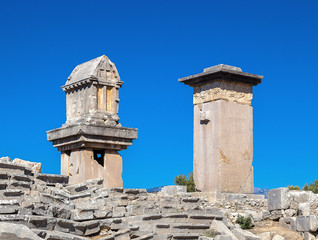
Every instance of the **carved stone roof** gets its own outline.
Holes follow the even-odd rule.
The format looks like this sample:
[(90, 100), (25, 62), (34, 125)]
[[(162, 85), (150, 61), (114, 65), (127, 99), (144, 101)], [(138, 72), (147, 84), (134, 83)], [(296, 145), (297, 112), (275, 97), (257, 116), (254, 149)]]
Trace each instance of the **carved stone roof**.
[(111, 62), (107, 56), (104, 55), (94, 59), (76, 66), (69, 77), (66, 84), (61, 88), (66, 89), (69, 87), (81, 85), (91, 81), (96, 81), (102, 84), (114, 84), (118, 83), (122, 84), (117, 70), (115, 64)]
[(211, 82), (218, 81), (223, 80), (221, 81), (226, 81), (242, 83), (247, 84), (254, 86), (260, 83), (263, 76), (247, 73), (242, 71), (240, 68), (223, 64), (218, 64), (220, 65), (212, 66), (214, 67), (205, 68), (203, 72), (201, 73), (182, 78), (178, 79), (179, 82), (182, 82), (188, 85), (192, 86), (196, 86), (205, 84)]

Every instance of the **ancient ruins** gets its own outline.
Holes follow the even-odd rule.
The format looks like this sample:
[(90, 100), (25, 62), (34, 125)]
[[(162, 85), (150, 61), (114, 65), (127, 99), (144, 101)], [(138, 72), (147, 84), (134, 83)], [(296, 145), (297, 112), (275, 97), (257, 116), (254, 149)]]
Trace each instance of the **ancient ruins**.
[(201, 191), (208, 192), (250, 193), (254, 193), (253, 176), (253, 110), (251, 106), (252, 96), (253, 98), (252, 87), (261, 82), (262, 76), (242, 72), (240, 68), (230, 66), (222, 64), (216, 66), (204, 69), (202, 73), (179, 79), (179, 81), (193, 87), (194, 121), (193, 148), (193, 172), (196, 188)]
[[(268, 200), (256, 195), (242, 194), (227, 194), (223, 199), (213, 200), (209, 193), (188, 193), (185, 188), (172, 186), (163, 188), (159, 193), (149, 193), (144, 189), (129, 189), (117, 188), (105, 189), (103, 185), (103, 179), (91, 179), (78, 184), (68, 184), (69, 176), (46, 174), (39, 173), (39, 168), (29, 168), (38, 165), (19, 161), (11, 161), (8, 157), (0, 158), (0, 240), (112, 240), (145, 240), (149, 239), (158, 240), (183, 240), (187, 239), (214, 240), (314, 240), (318, 234), (318, 195), (311, 192), (301, 191), (291, 191), (286, 188), (273, 189), (269, 193)], [(238, 216), (251, 217), (255, 228), (248, 230), (243, 230), (236, 222)]]
[(118, 111), (118, 92), (122, 84), (115, 66), (105, 55), (76, 66), (62, 89), (66, 92), (67, 112), (67, 121), (62, 127), (47, 132), (47, 137), (61, 153), (61, 175), (47, 174), (41, 173), (41, 164), (7, 157), (0, 158), (0, 240), (148, 240), (313, 240), (318, 239), (318, 195), (308, 191), (293, 191), (286, 188), (270, 189), (267, 200), (263, 195), (253, 194), (253, 142), (252, 87), (261, 82), (262, 76), (245, 73), (238, 68), (225, 65), (219, 65), (206, 69), (201, 73), (178, 80), (193, 87), (194, 119), (194, 175), (198, 192), (187, 192), (186, 186), (165, 186), (157, 192), (150, 192), (145, 189), (123, 189), (121, 176), (122, 168), (122, 160), (118, 152), (127, 148), (137, 136), (137, 129), (122, 127), (119, 122)]
[(122, 159), (118, 151), (125, 149), (132, 144), (132, 140), (137, 138), (137, 129), (122, 127), (119, 121), (118, 113), (119, 97), (119, 89), (123, 83), (120, 79), (118, 72), (114, 64), (104, 55), (84, 63), (77, 66), (68, 78), (66, 83), (62, 88), (66, 95), (66, 109), (67, 121), (61, 128), (55, 129), (47, 132), (47, 139), (53, 142), (53, 146), (58, 148), (61, 153), (61, 174), (68, 176), (70, 183), (79, 183), (89, 179), (98, 178), (103, 178), (105, 188), (123, 187), (122, 174)]

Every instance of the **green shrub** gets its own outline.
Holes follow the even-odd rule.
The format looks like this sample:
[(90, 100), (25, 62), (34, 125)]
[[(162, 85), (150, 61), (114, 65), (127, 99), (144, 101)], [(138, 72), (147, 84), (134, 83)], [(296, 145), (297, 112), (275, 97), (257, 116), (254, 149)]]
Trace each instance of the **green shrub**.
[(193, 177), (193, 173), (192, 172), (190, 173), (189, 174), (187, 178), (185, 175), (181, 174), (175, 177), (174, 182), (176, 185), (180, 185), (188, 187), (187, 188), (187, 192), (195, 192), (195, 185)]
[(186, 183), (187, 191), (188, 192), (195, 192), (195, 185), (193, 177), (193, 172), (191, 172), (191, 174), (190, 172)]
[(179, 185), (186, 186), (187, 180), (186, 176), (182, 174), (181, 174), (177, 176), (176, 176), (174, 181), (175, 185)]
[(238, 216), (237, 221), (236, 219), (236, 223), (238, 223), (241, 227), (243, 229), (250, 229), (254, 227), (254, 225), (253, 225), (251, 217), (246, 217), (246, 218), (242, 216)]
[[(318, 194), (318, 180), (314, 180), (316, 181), (312, 182), (309, 184), (306, 183), (303, 187), (302, 190), (307, 191), (311, 191), (316, 194)], [(300, 187), (299, 186), (295, 186), (292, 185), (288, 186), (288, 189), (291, 190), (300, 190)]]
[(318, 180), (314, 180), (316, 181), (310, 183), (309, 185), (307, 184), (305, 184), (305, 187), (304, 185), (303, 190), (307, 191), (311, 191), (316, 194), (318, 193)]
[(300, 187), (299, 186), (295, 186), (292, 185), (288, 186), (288, 189), (291, 190), (300, 190)]

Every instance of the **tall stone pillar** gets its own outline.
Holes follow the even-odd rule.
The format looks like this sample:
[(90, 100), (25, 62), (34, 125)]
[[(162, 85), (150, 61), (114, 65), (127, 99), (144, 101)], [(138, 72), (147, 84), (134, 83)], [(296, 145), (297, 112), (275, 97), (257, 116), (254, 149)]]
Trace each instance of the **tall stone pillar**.
[(66, 83), (62, 88), (66, 95), (66, 109), (67, 121), (61, 128), (55, 129), (47, 132), (47, 139), (53, 142), (53, 146), (58, 148), (61, 153), (61, 174), (69, 176), (70, 183), (79, 183), (89, 179), (98, 178), (104, 178), (104, 188), (123, 187), (122, 174), (122, 159), (118, 151), (123, 150), (132, 144), (132, 140), (137, 138), (137, 129), (121, 127), (118, 116), (119, 90), (123, 83), (120, 78), (115, 66), (105, 55), (79, 65), (73, 70)]
[(252, 87), (261, 82), (262, 76), (242, 72), (240, 68), (230, 66), (223, 64), (204, 69), (202, 73), (179, 79), (179, 81), (193, 87), (194, 120), (193, 167), (193, 174), (196, 187), (199, 191), (212, 192), (245, 193), (253, 193), (253, 168), (252, 164), (253, 158), (253, 110), (251, 106), (252, 96)]

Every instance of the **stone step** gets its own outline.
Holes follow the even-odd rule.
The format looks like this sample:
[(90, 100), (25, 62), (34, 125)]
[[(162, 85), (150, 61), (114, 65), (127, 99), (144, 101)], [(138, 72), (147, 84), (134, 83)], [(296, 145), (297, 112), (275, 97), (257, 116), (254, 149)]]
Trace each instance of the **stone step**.
[(162, 215), (160, 214), (152, 214), (144, 216), (142, 220), (145, 221), (158, 220), (162, 218)]
[(133, 238), (136, 240), (142, 240), (153, 239), (153, 235), (154, 234), (150, 233), (148, 234), (147, 234), (137, 238)]
[(68, 176), (61, 175), (49, 174), (44, 174), (38, 173), (35, 178), (45, 182), (45, 183), (50, 186), (54, 185), (53, 186), (58, 183), (63, 184), (68, 184)]
[(23, 181), (10, 181), (8, 185), (7, 189), (19, 189), (25, 192), (29, 193), (29, 192), (31, 189), (31, 184), (32, 184), (31, 182)]
[(69, 200), (71, 196), (71, 194), (67, 191), (63, 189), (63, 190), (59, 188), (48, 186), (46, 190), (46, 192), (52, 195), (57, 197), (62, 198)]
[(25, 215), (21, 215), (7, 214), (5, 215), (0, 215), (0, 221), (19, 223), (25, 224), (27, 226), (31, 229), (35, 229), (49, 231), (54, 231), (73, 234), (79, 236), (87, 236), (100, 233), (100, 222), (95, 220), (91, 221), (81, 222), (77, 222), (65, 219), (43, 216)]
[(172, 234), (157, 234), (159, 235), (154, 235), (153, 238), (153, 240), (171, 240), (173, 236)]
[(0, 191), (3, 190), (4, 190), (8, 187), (9, 183), (9, 181), (0, 181)]
[(5, 189), (7, 190), (3, 191), (3, 196), (8, 197), (18, 197), (24, 195), (24, 192), (22, 190), (18, 189)]
[(28, 176), (21, 174), (15, 174), (11, 176), (12, 181), (13, 180), (25, 182), (31, 182), (32, 180), (30, 176)]
[(16, 214), (18, 211), (20, 207), (19, 202), (16, 200), (0, 200), (0, 214)]
[(115, 233), (114, 234), (114, 239), (117, 240), (127, 240), (125, 239), (129, 240), (130, 238), (130, 229), (122, 229), (120, 230)]
[(28, 221), (28, 227), (32, 229), (34, 228), (37, 229), (53, 231), (57, 231), (65, 233), (68, 233), (80, 236), (88, 236), (100, 232), (100, 226), (99, 221), (94, 220), (92, 221), (81, 222), (77, 222), (70, 220), (59, 218), (50, 217), (42, 216), (29, 216)]
[(51, 231), (35, 229), (30, 229), (40, 237), (46, 240), (88, 240), (91, 239), (86, 237), (76, 236), (71, 234), (58, 232), (56, 231)]
[(166, 222), (166, 221), (170, 223), (176, 223), (187, 222), (188, 220), (188, 214), (186, 213), (164, 213), (163, 215), (162, 213), (162, 217), (165, 219), (162, 221)]
[(194, 233), (194, 234), (198, 233), (203, 233), (208, 229), (210, 228), (210, 224), (197, 224), (185, 223), (182, 223), (178, 224), (171, 224), (170, 230), (171, 228), (171, 233)]
[(166, 234), (170, 233), (170, 224), (168, 223), (158, 223), (157, 225), (156, 223), (155, 229), (156, 230), (154, 230), (156, 234)]
[(149, 235), (153, 236), (153, 232), (151, 231), (131, 231), (130, 233), (130, 237), (134, 239), (137, 238), (144, 236), (149, 236), (147, 235), (151, 236)]
[(82, 192), (84, 193), (75, 194), (70, 196), (70, 200), (81, 200), (83, 198), (91, 197), (91, 193), (89, 192)]
[(146, 195), (147, 193), (146, 189), (124, 189), (124, 194), (133, 195)]
[(177, 234), (173, 234), (173, 238), (171, 239), (177, 239), (181, 240), (190, 239), (198, 239), (200, 235), (201, 234), (193, 233), (175, 233)]
[(0, 180), (7, 180), (11, 177), (10, 176), (7, 172), (1, 171), (0, 172)]
[(191, 223), (202, 223), (211, 224), (213, 220), (222, 220), (223, 218), (223, 217), (218, 215), (212, 214), (190, 214), (188, 222)]
[(183, 198), (180, 200), (184, 203), (198, 203), (200, 199), (201, 198), (195, 197), (186, 197), (188, 198)]
[(24, 175), (33, 176), (32, 169), (26, 167), (22, 165), (17, 164), (9, 163), (0, 162), (0, 171), (3, 175), (4, 172), (9, 173), (20, 174)]

